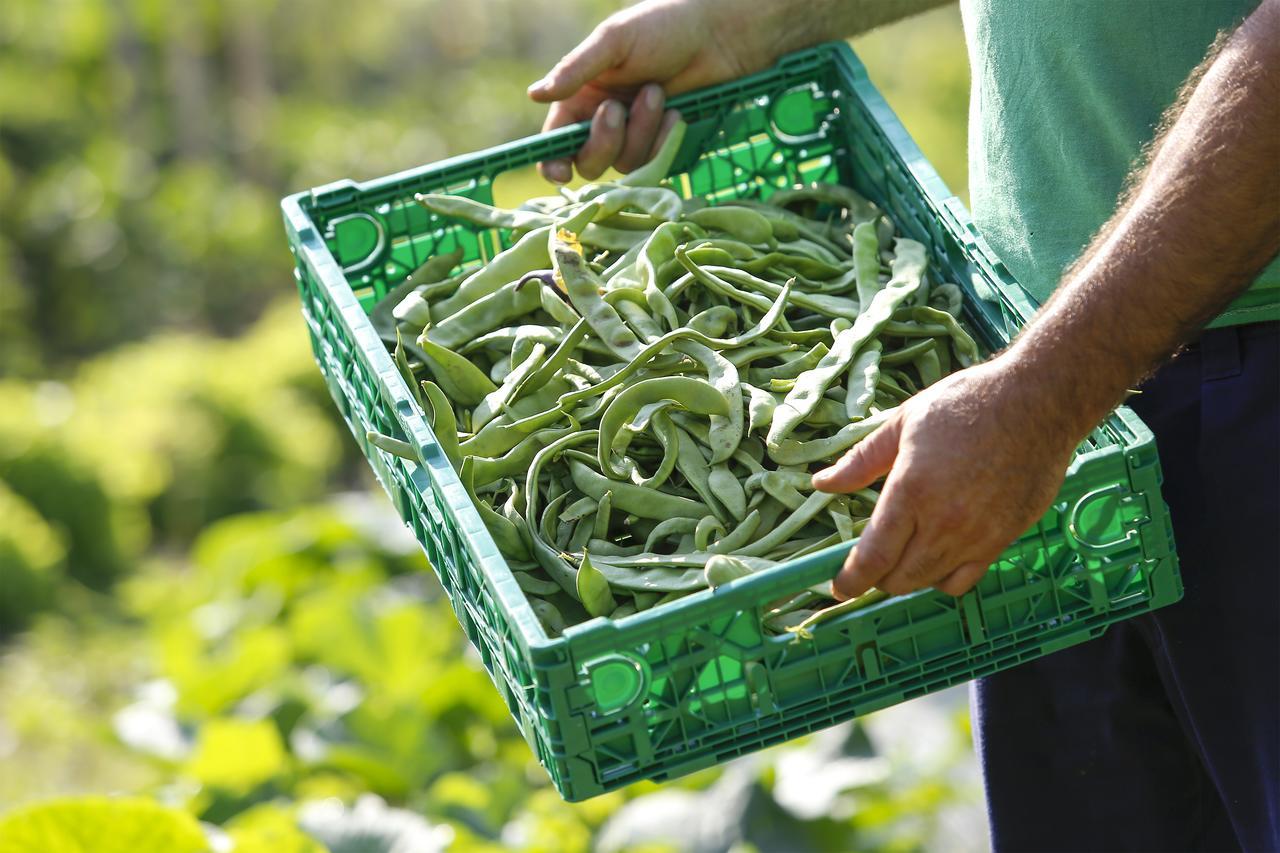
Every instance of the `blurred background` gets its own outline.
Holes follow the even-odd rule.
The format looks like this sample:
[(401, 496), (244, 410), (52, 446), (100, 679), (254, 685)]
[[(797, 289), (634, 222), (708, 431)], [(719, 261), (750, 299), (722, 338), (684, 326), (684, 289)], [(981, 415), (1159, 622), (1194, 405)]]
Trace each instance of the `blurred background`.
[[(963, 690), (917, 701), (664, 787), (643, 784), (575, 806), (558, 799), (463, 638), (422, 557), (377, 489), (329, 400), (306, 343), (277, 205), (282, 194), (344, 177), (366, 179), (535, 133), (543, 115), (523, 89), (618, 4), (593, 0), (234, 0), (170, 3), (153, 0), (6, 0), (0, 4), (0, 572), (0, 846), (19, 838), (45, 850), (67, 825), (122, 850), (197, 850), (210, 835), (223, 851), (481, 850), (622, 851), (984, 850), (987, 844)], [(874, 80), (952, 189), (964, 198), (968, 72), (958, 14), (949, 7), (854, 40)]]

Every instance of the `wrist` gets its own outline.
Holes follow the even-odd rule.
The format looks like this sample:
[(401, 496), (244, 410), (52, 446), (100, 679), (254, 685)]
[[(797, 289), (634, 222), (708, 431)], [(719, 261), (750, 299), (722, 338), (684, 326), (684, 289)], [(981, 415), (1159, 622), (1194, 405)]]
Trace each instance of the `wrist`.
[(838, 37), (838, 33), (815, 26), (815, 22), (825, 19), (822, 9), (825, 3), (806, 3), (802, 0), (779, 0), (770, 4), (770, 24), (766, 31), (772, 43), (774, 53), (773, 61), (783, 55)]
[(743, 51), (759, 59), (758, 65), (762, 68), (771, 66), (783, 55), (843, 36), (843, 32), (833, 25), (830, 0), (775, 0), (761, 4), (752, 0), (713, 0), (712, 15), (717, 27), (734, 33), (741, 40)]
[(1084, 437), (1105, 417), (1114, 405), (1089, 400), (1093, 389), (1087, 377), (1081, 375), (1074, 365), (1061, 363), (1039, 352), (1015, 346), (980, 366), (991, 372), (992, 410), (1019, 415), (1020, 428), (1039, 441), (1065, 454), (1070, 454)]

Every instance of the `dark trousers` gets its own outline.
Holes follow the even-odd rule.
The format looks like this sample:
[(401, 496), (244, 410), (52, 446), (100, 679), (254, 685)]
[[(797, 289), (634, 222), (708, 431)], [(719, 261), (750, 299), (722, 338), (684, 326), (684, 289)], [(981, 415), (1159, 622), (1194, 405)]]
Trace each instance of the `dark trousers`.
[(974, 689), (975, 738), (983, 768), (993, 845), (996, 850), (1132, 851), (1143, 850), (1280, 850), (1280, 322), (1212, 330), (1164, 367), (1128, 403), (1155, 433), (1185, 590), (1182, 602), (1112, 627), (1102, 637), (979, 681)]

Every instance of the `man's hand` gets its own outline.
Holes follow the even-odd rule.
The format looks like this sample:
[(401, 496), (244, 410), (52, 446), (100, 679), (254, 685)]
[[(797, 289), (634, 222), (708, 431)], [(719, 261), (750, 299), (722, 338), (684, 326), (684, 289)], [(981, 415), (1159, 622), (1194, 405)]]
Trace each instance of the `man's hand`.
[(766, 69), (783, 54), (828, 40), (843, 38), (942, 4), (945, 0), (669, 0), (648, 0), (609, 17), (527, 91), (535, 101), (551, 104), (543, 131), (590, 119), (592, 123), (589, 139), (573, 161), (559, 160), (539, 164), (544, 177), (563, 183), (571, 179), (574, 164), (582, 177), (593, 180), (611, 165), (626, 173), (648, 161), (679, 116), (664, 109), (666, 97)]
[(952, 375), (906, 401), (889, 421), (830, 467), (814, 475), (815, 488), (829, 492), (846, 492), (865, 487), (889, 473), (871, 520), (832, 586), (837, 599), (852, 598), (874, 587), (896, 595), (931, 586), (955, 596), (970, 590), (1005, 549), (1045, 513), (1060, 487), (1077, 440), (1068, 424), (1052, 422), (1052, 414), (1026, 385), (1013, 362), (1004, 356)]
[[(666, 97), (761, 70), (775, 62), (781, 48), (766, 27), (773, 18), (763, 9), (730, 0), (650, 0), (610, 16), (527, 91), (534, 100), (551, 104), (543, 131), (591, 118), (591, 136), (574, 160), (580, 176), (595, 180), (610, 165), (625, 173), (647, 162), (679, 115), (664, 109)], [(566, 159), (539, 164), (543, 176), (564, 183), (572, 178), (572, 167)]]

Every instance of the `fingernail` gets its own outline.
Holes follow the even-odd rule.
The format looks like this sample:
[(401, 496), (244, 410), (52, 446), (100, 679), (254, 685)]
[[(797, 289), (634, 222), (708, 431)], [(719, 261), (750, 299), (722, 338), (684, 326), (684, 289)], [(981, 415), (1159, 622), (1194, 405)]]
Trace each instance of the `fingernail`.
[(548, 88), (548, 82), (546, 76), (534, 82), (527, 87), (527, 92), (530, 93)]
[(644, 96), (645, 103), (649, 108), (654, 109), (658, 108), (661, 104), (663, 100), (663, 92), (660, 86), (650, 84), (646, 89)]
[(604, 112), (604, 124), (610, 129), (617, 129), (622, 126), (625, 117), (625, 113), (621, 104), (616, 101), (611, 101), (607, 103)]
[(572, 177), (571, 170), (568, 164), (562, 161), (552, 161), (544, 164), (543, 169), (543, 173), (548, 179), (558, 183), (567, 183)]

